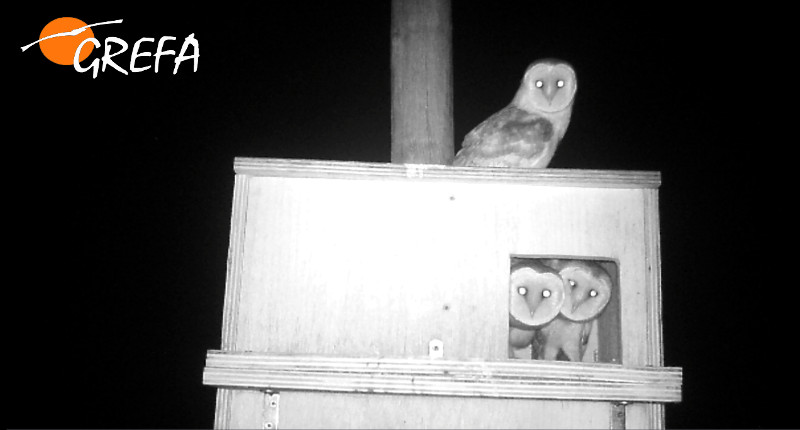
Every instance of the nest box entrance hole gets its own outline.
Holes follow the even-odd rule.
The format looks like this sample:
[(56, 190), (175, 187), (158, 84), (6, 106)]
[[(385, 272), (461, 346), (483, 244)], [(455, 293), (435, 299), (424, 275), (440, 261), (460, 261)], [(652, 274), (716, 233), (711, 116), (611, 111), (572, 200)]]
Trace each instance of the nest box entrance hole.
[(510, 259), (509, 293), (509, 327), (508, 344), (509, 358), (515, 359), (596, 362), (621, 364), (622, 353), (620, 307), (619, 264), (615, 259), (607, 258), (568, 256), (526, 256), (512, 255)]

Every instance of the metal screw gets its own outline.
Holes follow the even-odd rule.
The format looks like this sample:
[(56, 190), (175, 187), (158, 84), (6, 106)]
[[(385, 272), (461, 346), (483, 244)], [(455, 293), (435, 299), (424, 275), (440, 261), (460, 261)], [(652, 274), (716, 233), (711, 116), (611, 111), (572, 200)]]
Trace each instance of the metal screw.
[(434, 339), (429, 342), (429, 358), (443, 358), (443, 341), (438, 339)]

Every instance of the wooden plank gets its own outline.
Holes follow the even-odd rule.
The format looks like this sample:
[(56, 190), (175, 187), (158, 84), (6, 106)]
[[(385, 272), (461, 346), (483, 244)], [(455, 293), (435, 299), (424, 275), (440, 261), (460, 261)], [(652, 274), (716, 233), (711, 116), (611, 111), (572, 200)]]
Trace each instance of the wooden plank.
[(214, 428), (235, 429), (265, 429), (265, 410), (268, 394), (262, 391), (246, 390), (237, 390), (230, 390), (230, 397), (227, 413), (224, 417), (226, 421), (223, 421), (218, 418)]
[(523, 377), (543, 379), (593, 380), (598, 382), (639, 383), (661, 383), (666, 376), (668, 382), (675, 382), (681, 375), (681, 368), (666, 368), (627, 366), (599, 363), (574, 363), (558, 361), (533, 361), (511, 360), (496, 361), (462, 360), (447, 360), (419, 358), (381, 358), (343, 357), (288, 355), (278, 355), (248, 352), (209, 350), (207, 356), (206, 365), (211, 368), (221, 368), (238, 369), (246, 368), (283, 369), (295, 371), (335, 371), (367, 373), (400, 372), (404, 374), (487, 375), (498, 377)]
[[(248, 187), (249, 177), (237, 174), (234, 181), (233, 202), (227, 263), (226, 282), (222, 321), (221, 346), (223, 350), (231, 350), (235, 349), (237, 328), (239, 317), (238, 312), (240, 308), (238, 305), (239, 297), (242, 287), (241, 283), (243, 244), (246, 222), (247, 203), (249, 194)], [(231, 428), (233, 391), (228, 389), (220, 388), (217, 392), (215, 407), (215, 428)]]
[(669, 402), (680, 401), (681, 370), (677, 368), (635, 368), (601, 364), (571, 363), (536, 361), (527, 362), (519, 361), (480, 362), (444, 360), (343, 358), (310, 356), (277, 356), (262, 354), (209, 351), (204, 377), (204, 384), (230, 388), (351, 392), (482, 397), (608, 401)]
[(376, 395), (353, 393), (334, 393), (295, 391), (287, 391), (281, 394), (281, 428), (316, 428), (415, 429), (426, 428), (441, 429), (462, 428), (467, 429), (490, 428), (544, 428), (548, 429), (565, 428), (608, 428), (609, 418), (609, 404), (600, 402), (515, 399), (472, 398), (439, 396), (415, 396), (384, 394)]
[[(373, 395), (354, 393), (332, 393), (305, 391), (286, 391), (281, 394), (281, 419), (279, 428), (321, 428), (443, 428), (609, 428), (610, 405), (604, 402), (450, 397), (442, 396)], [(263, 391), (247, 390), (232, 390), (232, 417), (222, 425), (214, 428), (264, 428), (266, 395)]]
[(231, 428), (230, 424), (232, 409), (231, 403), (234, 396), (235, 390), (224, 388), (218, 388), (217, 391), (215, 406), (215, 415), (213, 428), (218, 429), (227, 428)]
[(233, 205), (228, 254), (222, 326), (222, 349), (227, 350), (233, 349), (236, 342), (236, 336), (238, 316), (238, 300), (242, 288), (241, 281), (243, 258), (244, 237), (246, 229), (246, 219), (248, 199), (250, 194), (248, 188), (249, 180), (248, 176), (237, 175), (234, 182)]
[(237, 157), (234, 162), (234, 169), (237, 174), (256, 176), (378, 180), (393, 179), (436, 180), (483, 182), (522, 183), (553, 186), (571, 186), (594, 188), (656, 188), (661, 184), (660, 172), (638, 171), (564, 169), (531, 169), (476, 167), (457, 167), (442, 165), (373, 163), (313, 160), (303, 160)]
[[(646, 323), (648, 331), (647, 343), (648, 351), (648, 364), (654, 366), (664, 366), (663, 342), (661, 276), (660, 231), (658, 197), (658, 189), (644, 190), (644, 221), (646, 245), (644, 267), (646, 271), (645, 293), (647, 297)], [(660, 404), (639, 405), (634, 411), (641, 409), (647, 409), (642, 412), (648, 419), (647, 425), (651, 428), (665, 428), (665, 413), (664, 406)]]

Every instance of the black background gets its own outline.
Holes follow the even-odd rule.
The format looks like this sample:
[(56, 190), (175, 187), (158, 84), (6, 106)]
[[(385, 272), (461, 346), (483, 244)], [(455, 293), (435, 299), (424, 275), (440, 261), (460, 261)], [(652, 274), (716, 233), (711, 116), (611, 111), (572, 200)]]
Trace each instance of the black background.
[[(364, 1), (298, 6), (211, 4), (169, 8), (138, 3), (127, 8), (32, 5), (14, 16), (13, 35), (6, 42), (8, 107), (6, 148), (7, 230), (11, 239), (8, 283), (10, 309), (8, 427), (210, 427), (213, 422), (215, 389), (201, 385), (206, 350), (219, 347), (233, 183), (232, 161), (237, 156), (388, 162), (390, 153), (390, 2)], [(726, 10), (702, 10), (690, 3), (640, 7), (544, 2), (453, 2), (454, 113), (456, 145), (471, 128), (510, 101), (529, 62), (542, 57), (560, 57), (576, 67), (580, 85), (570, 127), (551, 168), (653, 170), (663, 173), (660, 194), (665, 356), (667, 365), (684, 368), (683, 403), (667, 406), (668, 427), (791, 427), (797, 424), (778, 392), (797, 359), (792, 351), (793, 313), (790, 300), (792, 257), (766, 241), (770, 225), (781, 226), (779, 217), (765, 214), (792, 212), (785, 198), (769, 195), (787, 182), (773, 181), (768, 166), (782, 161), (782, 149), (766, 144), (764, 132), (773, 116), (761, 90), (779, 81), (756, 55), (764, 47), (749, 37), (756, 18)], [(45, 24), (66, 15), (91, 23), (124, 18), (124, 23), (93, 28), (97, 39), (119, 36), (131, 44), (143, 37), (175, 36), (174, 51), (190, 32), (200, 43), (200, 63), (196, 74), (187, 61), (172, 75), (172, 58), (166, 57), (159, 73), (102, 71), (97, 78), (49, 62), (36, 47), (22, 53), (18, 48), (36, 40)]]

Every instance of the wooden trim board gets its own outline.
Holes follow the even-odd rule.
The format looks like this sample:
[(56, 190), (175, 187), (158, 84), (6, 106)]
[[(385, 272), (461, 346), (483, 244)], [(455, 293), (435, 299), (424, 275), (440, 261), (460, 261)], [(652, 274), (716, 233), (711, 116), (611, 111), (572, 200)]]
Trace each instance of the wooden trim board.
[(416, 179), (489, 182), (530, 183), (553, 186), (576, 186), (606, 188), (659, 188), (661, 181), (661, 172), (598, 170), (558, 169), (531, 169), (476, 167), (456, 167), (440, 165), (414, 164), (399, 164), (287, 159), (237, 157), (234, 162), (234, 171), (238, 174), (253, 176), (265, 176), (350, 179)]
[(354, 358), (307, 356), (282, 356), (254, 353), (209, 351), (204, 376), (204, 384), (218, 387), (277, 391), (290, 390), (457, 396), (507, 398), (647, 402), (679, 402), (681, 398), (681, 384), (682, 372), (680, 368), (626, 367), (604, 364), (570, 363), (539, 361), (497, 361), (493, 362), (415, 359)]

